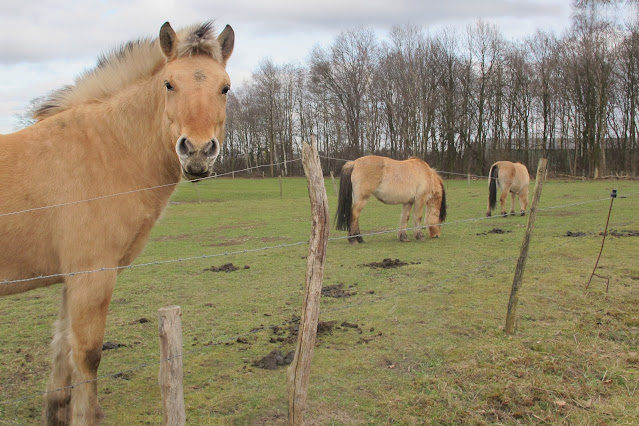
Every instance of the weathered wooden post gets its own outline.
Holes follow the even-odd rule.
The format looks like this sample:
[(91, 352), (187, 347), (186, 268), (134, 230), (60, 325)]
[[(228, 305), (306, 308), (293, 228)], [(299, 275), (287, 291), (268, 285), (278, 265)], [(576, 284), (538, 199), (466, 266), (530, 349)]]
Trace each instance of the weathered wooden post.
[(278, 176), (279, 180), (280, 197), (280, 199), (282, 199), (283, 195), (282, 179), (282, 175), (281, 174)]
[(185, 411), (183, 391), (182, 343), (181, 310), (179, 306), (171, 306), (158, 309), (158, 321), (160, 341), (160, 360), (159, 383), (161, 391), (163, 408), (163, 425), (171, 426), (178, 425), (185, 425)]
[(194, 184), (196, 191), (198, 199), (198, 203), (202, 204), (201, 203), (201, 199), (198, 186), (196, 181), (195, 183), (194, 181)]
[(335, 178), (334, 175), (334, 173), (331, 169), (330, 174), (332, 181), (332, 183), (335, 195), (338, 195), (338, 191)]
[(298, 338), (294, 358), (287, 372), (287, 385), (289, 405), (288, 410), (288, 425), (302, 425), (304, 417), (313, 351), (316, 339), (322, 283), (329, 232), (329, 215), (327, 198), (321, 166), (317, 150), (317, 143), (315, 137), (311, 137), (311, 145), (304, 143), (302, 150), (302, 160), (307, 181), (312, 215), (312, 224), (307, 261), (304, 295), (304, 303), (300, 320)]
[(505, 333), (510, 334), (514, 333), (516, 311), (518, 300), (518, 293), (521, 283), (526, 263), (531, 236), (534, 226), (536, 215), (537, 207), (542, 190), (543, 182), (545, 178), (545, 174), (547, 162), (546, 158), (540, 158), (537, 171), (533, 197), (529, 211), (527, 226), (520, 252), (520, 255), (517, 264), (509, 300), (506, 320)]

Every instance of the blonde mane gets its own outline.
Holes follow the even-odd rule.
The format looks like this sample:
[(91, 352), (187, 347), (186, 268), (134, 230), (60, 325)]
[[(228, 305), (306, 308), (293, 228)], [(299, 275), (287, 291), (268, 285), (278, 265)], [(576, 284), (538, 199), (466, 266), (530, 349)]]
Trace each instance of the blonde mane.
[[(84, 72), (77, 77), (73, 85), (67, 85), (49, 94), (39, 107), (33, 112), (33, 118), (39, 121), (83, 103), (100, 101), (109, 97), (141, 78), (149, 77), (167, 60), (160, 47), (158, 39), (145, 38), (137, 40), (130, 41), (107, 54), (100, 57), (95, 68)], [(178, 39), (177, 56), (180, 57), (201, 54), (210, 56), (215, 60), (223, 64), (221, 49), (216, 37), (212, 21), (208, 21), (201, 24), (192, 25), (177, 32)]]

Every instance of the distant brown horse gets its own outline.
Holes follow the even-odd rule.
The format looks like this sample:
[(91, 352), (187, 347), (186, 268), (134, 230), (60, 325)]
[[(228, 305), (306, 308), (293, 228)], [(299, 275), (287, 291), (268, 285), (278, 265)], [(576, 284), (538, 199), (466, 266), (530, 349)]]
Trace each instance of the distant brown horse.
[(98, 402), (96, 378), (101, 356), (107, 312), (119, 271), (133, 261), (142, 250), (155, 223), (182, 175), (192, 179), (209, 177), (223, 141), (229, 78), (225, 68), (234, 46), (234, 31), (228, 26), (216, 38), (211, 22), (190, 26), (176, 33), (167, 22), (161, 27), (158, 38), (130, 42), (111, 54), (100, 59), (97, 66), (77, 79), (75, 83), (51, 95), (34, 114), (35, 124), (16, 133), (0, 137), (0, 295), (8, 295), (63, 282), (62, 304), (53, 340), (52, 372), (48, 383), (43, 416), (47, 424), (93, 425), (101, 421), (103, 414)]
[(523, 217), (527, 206), (529, 185), (530, 180), (528, 170), (524, 164), (507, 161), (498, 161), (491, 166), (489, 177), (489, 198), (487, 210), (487, 216), (491, 216), (491, 212), (495, 208), (496, 202), (497, 186), (499, 186), (501, 193), (500, 199), (501, 205), (501, 215), (506, 217), (505, 201), (509, 193), (511, 194), (511, 207), (510, 214), (514, 215), (515, 194), (519, 196), (520, 213)]
[(342, 167), (336, 221), (336, 230), (348, 230), (348, 240), (352, 243), (364, 243), (360, 234), (359, 217), (370, 196), (373, 195), (382, 202), (388, 204), (403, 204), (398, 237), (400, 241), (407, 241), (407, 224), (411, 209), (414, 205), (414, 235), (417, 240), (424, 239), (420, 227), (425, 207), (427, 212), (426, 216), (430, 237), (440, 237), (440, 225), (446, 218), (446, 196), (442, 178), (425, 161), (414, 157), (402, 162), (385, 157), (370, 155), (348, 162)]

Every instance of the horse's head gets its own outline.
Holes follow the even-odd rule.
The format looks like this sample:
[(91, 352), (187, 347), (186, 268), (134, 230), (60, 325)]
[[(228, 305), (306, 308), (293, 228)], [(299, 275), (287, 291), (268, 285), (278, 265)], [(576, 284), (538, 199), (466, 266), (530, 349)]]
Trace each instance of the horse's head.
[(210, 23), (176, 34), (168, 22), (161, 27), (159, 39), (160, 46), (167, 60), (166, 65), (159, 75), (165, 94), (165, 105), (164, 118), (168, 126), (185, 177), (192, 180), (210, 176), (213, 172), (213, 164), (219, 153), (224, 139), (226, 112), (227, 94), (230, 88), (230, 79), (225, 69), (226, 63), (232, 53), (234, 45), (234, 33), (231, 27), (227, 25), (223, 32), (216, 38), (212, 36)]

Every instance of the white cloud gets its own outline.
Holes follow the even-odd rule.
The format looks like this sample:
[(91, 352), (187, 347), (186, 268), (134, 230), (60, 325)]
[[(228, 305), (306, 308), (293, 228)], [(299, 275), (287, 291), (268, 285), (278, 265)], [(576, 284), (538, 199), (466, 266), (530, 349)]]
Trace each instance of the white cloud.
[(129, 40), (145, 36), (155, 37), (162, 23), (168, 20), (177, 28), (196, 22), (214, 19), (219, 31), (227, 24), (233, 25), (236, 35), (235, 51), (227, 69), (236, 87), (256, 69), (259, 61), (267, 57), (277, 63), (304, 62), (314, 44), (329, 45), (340, 31), (362, 25), (371, 27), (382, 35), (394, 25), (408, 22), (428, 28), (447, 26), (463, 27), (479, 18), (496, 23), (508, 36), (515, 37), (533, 33), (536, 27), (560, 29), (569, 23), (571, 0), (277, 0), (238, 0), (223, 3), (200, 0), (30, 0), (2, 2), (0, 18), (0, 78), (3, 83), (0, 89), (0, 133), (14, 131), (16, 114), (21, 113), (30, 100), (73, 81), (74, 77), (93, 65), (99, 55)]

